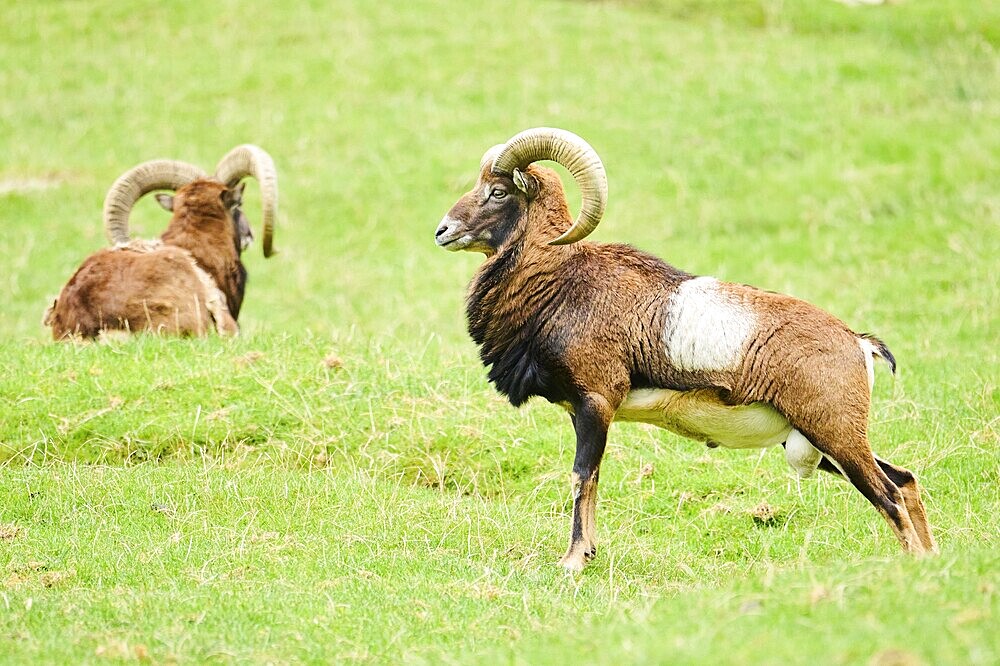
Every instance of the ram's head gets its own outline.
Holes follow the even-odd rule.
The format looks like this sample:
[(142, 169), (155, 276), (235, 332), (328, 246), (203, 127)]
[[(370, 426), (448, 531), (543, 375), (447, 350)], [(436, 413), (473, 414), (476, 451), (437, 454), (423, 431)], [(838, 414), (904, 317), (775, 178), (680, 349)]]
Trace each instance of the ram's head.
[(264, 257), (274, 255), (273, 238), (278, 196), (276, 168), (270, 156), (257, 146), (246, 144), (234, 148), (219, 162), (214, 175), (210, 177), (198, 167), (176, 160), (155, 160), (143, 163), (131, 169), (116, 180), (105, 199), (104, 210), (105, 229), (109, 239), (115, 246), (131, 242), (129, 231), (129, 215), (133, 206), (145, 194), (158, 190), (170, 190), (173, 194), (157, 194), (157, 200), (162, 207), (174, 213), (187, 210), (217, 213), (220, 208), (231, 222), (235, 244), (240, 251), (245, 250), (253, 240), (248, 219), (242, 209), (243, 179), (250, 176), (258, 181), (261, 191), (263, 232), (262, 237)]
[(483, 156), (478, 179), (474, 188), (460, 198), (437, 227), (435, 237), (437, 245), (451, 251), (464, 250), (493, 254), (510, 238), (532, 203), (548, 188), (558, 188), (561, 202), (566, 201), (557, 175), (548, 170), (532, 166), (535, 161), (548, 160), (556, 162), (571, 172), (582, 194), (581, 211), (571, 227), (549, 242), (554, 245), (570, 244), (583, 239), (595, 229), (602, 217), (607, 198), (607, 180), (603, 165), (595, 150), (580, 137), (568, 131), (551, 128), (535, 128), (519, 133), (505, 143), (490, 148)]

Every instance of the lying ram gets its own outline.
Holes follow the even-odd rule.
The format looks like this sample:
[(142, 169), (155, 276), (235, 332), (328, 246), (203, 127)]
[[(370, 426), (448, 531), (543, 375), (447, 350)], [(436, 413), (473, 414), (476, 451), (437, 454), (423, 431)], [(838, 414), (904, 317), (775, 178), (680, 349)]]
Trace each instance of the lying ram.
[[(783, 444), (788, 461), (803, 478), (818, 468), (846, 477), (883, 516), (907, 552), (934, 552), (936, 547), (914, 475), (873, 455), (866, 432), (875, 357), (896, 365), (885, 344), (873, 336), (857, 334), (827, 312), (795, 298), (687, 273), (627, 245), (580, 242), (598, 226), (606, 204), (607, 184), (603, 163), (583, 139), (563, 130), (540, 128), (522, 132), (483, 155), (477, 184), (453, 206), (436, 230), (436, 243), (444, 249), (480, 252), (487, 256), (473, 279), (467, 297), (468, 328), (495, 387), (517, 407), (535, 394), (566, 408), (575, 427), (574, 498), (570, 546), (560, 563), (569, 570), (580, 570), (595, 554), (595, 511), (599, 468), (613, 420), (647, 422), (715, 447), (744, 448)], [(553, 160), (571, 171), (582, 192), (581, 213), (572, 224), (562, 184), (556, 172), (532, 164), (540, 160)]]
[[(278, 196), (276, 171), (271, 157), (257, 146), (245, 145), (233, 149), (221, 160), (212, 178), (191, 164), (169, 160), (157, 160), (140, 164), (119, 177), (109, 192), (104, 205), (105, 230), (115, 247), (98, 251), (84, 261), (46, 312), (43, 323), (51, 327), (54, 339), (92, 338), (111, 331), (148, 331), (181, 335), (203, 335), (212, 328), (222, 335), (235, 335), (240, 330), (236, 321), (243, 301), (247, 273), (239, 257), (253, 239), (241, 207), (245, 176), (252, 176), (260, 183), (263, 214), (263, 250), (265, 257), (272, 255), (273, 228)], [(148, 192), (175, 189), (174, 195), (157, 194), (158, 203), (173, 214), (167, 229), (157, 241), (131, 241), (129, 234), (129, 213), (136, 202)]]

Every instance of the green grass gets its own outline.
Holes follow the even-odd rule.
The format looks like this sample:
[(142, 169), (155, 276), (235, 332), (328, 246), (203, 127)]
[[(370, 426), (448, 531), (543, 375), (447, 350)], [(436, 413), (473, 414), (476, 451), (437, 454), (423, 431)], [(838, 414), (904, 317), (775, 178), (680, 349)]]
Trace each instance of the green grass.
[[(1000, 10), (993, 3), (940, 0), (854, 8), (831, 2), (623, 0), (619, 2), (404, 3), (80, 2), (12, 3), (0, 16), (0, 289), (6, 294), (0, 331), (0, 661), (20, 663), (117, 660), (298, 662), (321, 661), (564, 663), (575, 657), (598, 663), (997, 663), (1000, 659), (1000, 440), (1000, 195)], [(544, 123), (578, 131), (600, 151), (608, 170), (612, 197), (597, 239), (631, 242), (685, 269), (798, 295), (887, 340), (901, 365), (897, 379), (878, 371), (870, 434), (879, 453), (919, 474), (943, 555), (920, 561), (904, 558), (878, 514), (850, 487), (826, 476), (796, 484), (779, 452), (715, 451), (644, 426), (616, 424), (602, 474), (598, 557), (581, 576), (568, 578), (554, 567), (567, 539), (573, 433), (562, 411), (539, 401), (514, 411), (489, 386), (464, 327), (461, 299), (479, 257), (445, 254), (432, 244), (435, 224), (473, 180), (482, 151), (522, 129)], [(211, 167), (233, 144), (261, 144), (275, 157), (282, 187), (276, 258), (263, 261), (256, 246), (245, 256), (251, 279), (237, 341), (140, 339), (104, 345), (54, 345), (40, 325), (42, 311), (85, 255), (104, 245), (100, 205), (113, 178), (138, 161), (166, 155)], [(167, 220), (151, 201), (133, 215), (136, 229), (154, 236)]]

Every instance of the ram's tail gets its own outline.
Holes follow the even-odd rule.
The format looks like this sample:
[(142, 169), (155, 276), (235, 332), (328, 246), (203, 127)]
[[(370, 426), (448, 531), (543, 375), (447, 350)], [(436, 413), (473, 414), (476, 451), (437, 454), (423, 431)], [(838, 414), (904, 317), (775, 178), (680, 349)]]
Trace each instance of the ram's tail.
[(873, 348), (873, 354), (883, 359), (889, 366), (892, 373), (896, 374), (896, 361), (893, 355), (885, 343), (874, 335), (865, 333), (858, 337), (869, 342)]
[(863, 353), (869, 380), (869, 388), (872, 389), (874, 382), (874, 357), (878, 357), (885, 361), (889, 366), (892, 373), (896, 374), (896, 361), (893, 355), (885, 343), (874, 335), (864, 333), (858, 335), (858, 341)]

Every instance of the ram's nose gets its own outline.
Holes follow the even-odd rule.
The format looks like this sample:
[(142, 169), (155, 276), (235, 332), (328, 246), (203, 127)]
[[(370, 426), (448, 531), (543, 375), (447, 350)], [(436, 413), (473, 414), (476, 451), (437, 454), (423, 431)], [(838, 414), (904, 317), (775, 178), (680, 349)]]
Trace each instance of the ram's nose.
[(438, 246), (442, 246), (446, 245), (450, 242), (454, 241), (454, 232), (458, 225), (458, 221), (446, 215), (437, 227), (435, 234), (435, 240)]

